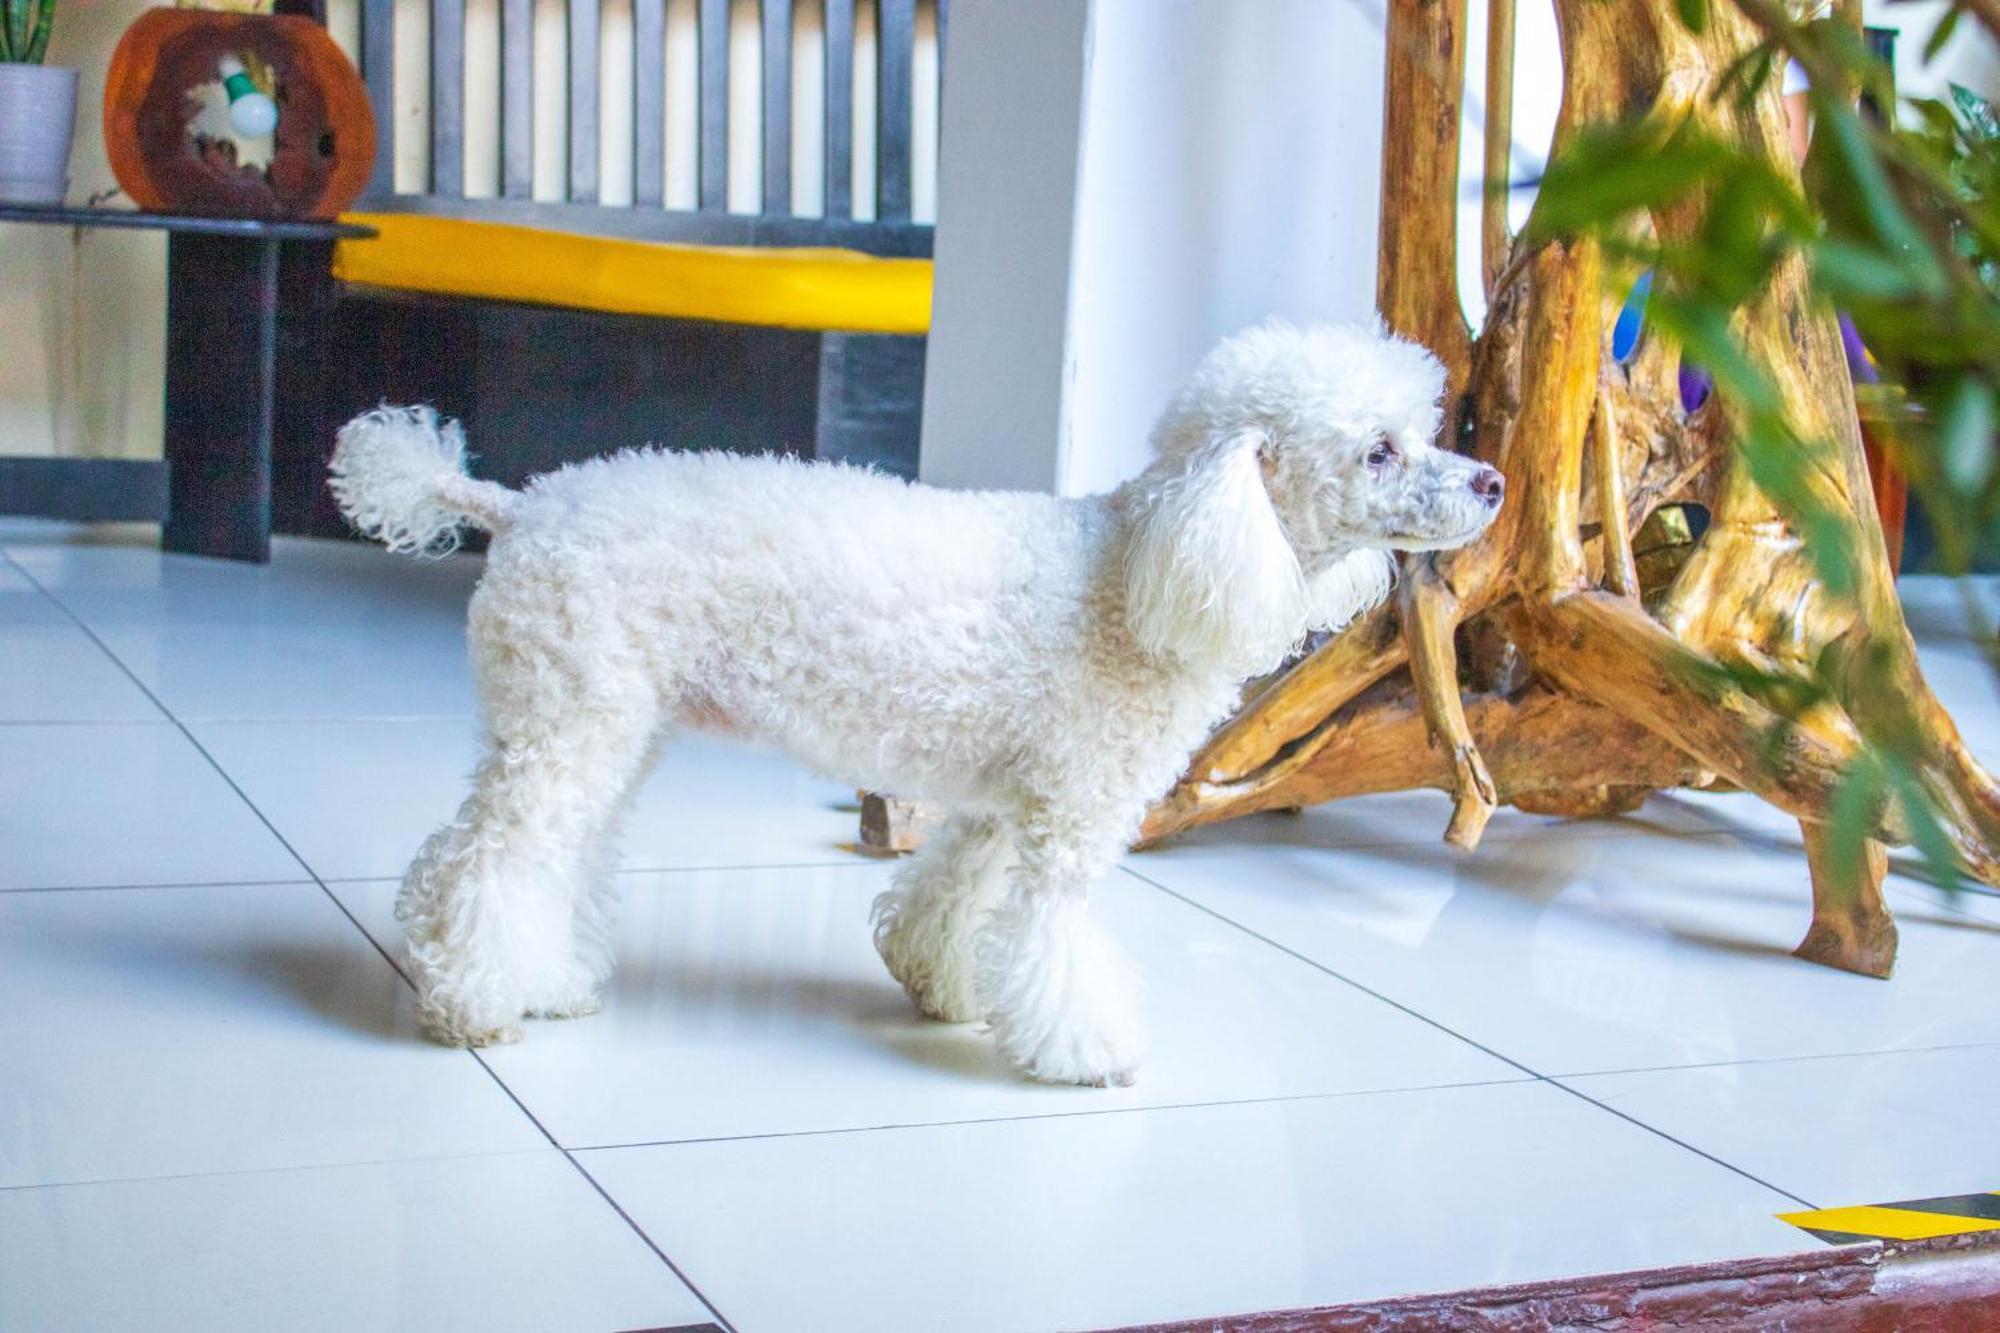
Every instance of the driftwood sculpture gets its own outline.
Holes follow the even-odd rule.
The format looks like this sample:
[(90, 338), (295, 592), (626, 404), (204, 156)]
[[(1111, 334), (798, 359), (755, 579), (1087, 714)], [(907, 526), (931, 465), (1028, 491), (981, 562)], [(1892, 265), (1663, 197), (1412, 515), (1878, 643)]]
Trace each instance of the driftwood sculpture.
[[(1857, 426), (1855, 400), (1834, 319), (1808, 299), (1804, 264), (1794, 256), (1738, 315), (1743, 346), (1779, 383), (1789, 417), (1803, 437), (1831, 443), (1810, 478), (1843, 524), (1859, 577), (1851, 598), (1829, 594), (1788, 521), (1732, 445), (1732, 407), (1719, 394), (1691, 414), (1681, 408), (1674, 350), (1653, 339), (1626, 365), (1611, 360), (1597, 242), (1509, 240), (1502, 196), (1489, 189), (1482, 229), (1489, 315), (1476, 339), (1467, 332), (1454, 276), (1465, 0), (1390, 0), (1379, 299), (1390, 325), (1433, 348), (1446, 363), (1468, 449), (1506, 473), (1508, 504), (1496, 526), (1467, 550), (1411, 560), (1397, 599), (1255, 689), (1148, 820), (1148, 841), (1231, 816), (1373, 792), (1432, 786), (1456, 801), (1446, 840), (1470, 850), (1497, 805), (1583, 817), (1630, 810), (1659, 787), (1742, 787), (1800, 819), (1813, 883), (1813, 918), (1799, 956), (1876, 977), (1891, 973), (1897, 935), (1880, 893), (1885, 845), (1911, 840), (1904, 807), (1884, 798), (1867, 803), (1865, 854), (1840, 856), (1824, 822), (1862, 738), (1894, 729), (1958, 856), (1972, 876), (2000, 883), (2000, 786), (1975, 762), (1922, 678), (1896, 595)], [(1557, 140), (1648, 106), (1788, 164), (1781, 106), (1772, 93), (1747, 106), (1709, 95), (1718, 75), (1759, 39), (1755, 24), (1734, 6), (1715, 5), (1700, 36), (1676, 21), (1674, 0), (1556, 0), (1566, 80)], [(1491, 0), (1487, 177), (1505, 178), (1513, 0)], [(1832, 695), (1792, 721), (1729, 666), (1804, 678), (1817, 666)], [(1667, 212), (1650, 219), (1662, 239), (1687, 234), (1698, 218)], [(1696, 538), (1681, 521), (1703, 511), (1710, 521)]]

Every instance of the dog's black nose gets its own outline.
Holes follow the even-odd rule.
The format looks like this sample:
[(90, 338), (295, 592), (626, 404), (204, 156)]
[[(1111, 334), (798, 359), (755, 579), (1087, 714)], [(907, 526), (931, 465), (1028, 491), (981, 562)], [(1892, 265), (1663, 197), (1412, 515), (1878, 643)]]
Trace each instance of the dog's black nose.
[(1504, 478), (1500, 472), (1490, 467), (1482, 467), (1474, 476), (1470, 483), (1471, 490), (1491, 508), (1499, 508), (1504, 496)]

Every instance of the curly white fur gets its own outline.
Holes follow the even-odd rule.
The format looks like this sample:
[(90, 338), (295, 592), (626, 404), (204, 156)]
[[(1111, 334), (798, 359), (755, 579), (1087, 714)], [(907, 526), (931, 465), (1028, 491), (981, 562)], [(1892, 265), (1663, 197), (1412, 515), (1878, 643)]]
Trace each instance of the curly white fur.
[(329, 466), (329, 488), (344, 513), (357, 529), (399, 553), (441, 556), (456, 548), (463, 524), (469, 520), (491, 531), (503, 526), (515, 495), (499, 485), (475, 481), (464, 474), (468, 461), (462, 427), (455, 421), (439, 422), (434, 409), (424, 406), (401, 408), (385, 406), (357, 417), (340, 430)]
[(1130, 1081), (1143, 1043), (1132, 969), (1087, 912), (1087, 897), (1248, 676), (1275, 665), (1308, 629), (1337, 629), (1388, 592), (1392, 548), (1454, 546), (1481, 531), (1499, 505), (1498, 474), (1433, 446), (1443, 374), (1428, 353), (1374, 329), (1295, 329), (1272, 323), (1222, 345), (1161, 419), (1154, 466), (1112, 494), (1085, 498), (942, 491), (844, 467), (723, 454), (623, 453), (539, 477), (521, 494), (465, 477), (463, 439), (426, 409), (379, 409), (342, 430), (333, 486), (351, 520), (400, 551), (443, 550), (465, 521), (496, 531), (468, 631), (486, 714), (487, 748), (465, 806), (421, 851), (398, 897), (427, 1029), (446, 1042), (480, 1044), (517, 1037), (522, 1016), (588, 1013), (610, 968), (611, 846), (622, 809), (660, 743), (691, 726), (778, 744), (809, 765), (858, 785), (949, 803), (959, 814), (875, 905), (878, 951), (924, 1012), (946, 1020), (986, 1019), (1006, 1057), (1033, 1078), (1100, 1085)]

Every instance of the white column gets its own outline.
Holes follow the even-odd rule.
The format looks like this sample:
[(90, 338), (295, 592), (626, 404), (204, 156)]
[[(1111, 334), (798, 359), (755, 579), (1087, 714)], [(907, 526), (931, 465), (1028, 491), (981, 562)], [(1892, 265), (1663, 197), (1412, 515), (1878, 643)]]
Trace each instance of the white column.
[(962, 0), (952, 6), (942, 82), (934, 313), (927, 357), (921, 457), (921, 478), (939, 485), (1052, 490), (1058, 477), (1066, 423), (1068, 305), (1091, 6), (1087, 0)]
[(1176, 387), (1214, 340), (1274, 313), (1299, 321), (1367, 318), (1372, 312), (1379, 161), (1382, 41), (1379, 3), (1357, 0), (964, 0), (953, 7), (944, 96), (937, 244), (937, 299), (927, 376), (922, 473), (929, 482), (1081, 493), (1108, 488), (1144, 465), (1147, 428)]

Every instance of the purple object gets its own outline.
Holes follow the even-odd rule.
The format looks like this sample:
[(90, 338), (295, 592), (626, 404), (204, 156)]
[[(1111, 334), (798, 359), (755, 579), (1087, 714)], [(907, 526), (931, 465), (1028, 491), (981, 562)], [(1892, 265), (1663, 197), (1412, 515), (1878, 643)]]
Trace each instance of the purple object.
[(1684, 411), (1691, 414), (1699, 409), (1710, 398), (1713, 388), (1713, 377), (1701, 367), (1683, 360), (1678, 369), (1678, 384), (1680, 397)]
[(1840, 313), (1837, 318), (1842, 341), (1852, 380), (1858, 384), (1874, 384), (1879, 382), (1879, 372), (1869, 356), (1854, 324), (1848, 314)]

